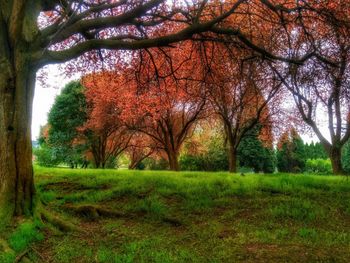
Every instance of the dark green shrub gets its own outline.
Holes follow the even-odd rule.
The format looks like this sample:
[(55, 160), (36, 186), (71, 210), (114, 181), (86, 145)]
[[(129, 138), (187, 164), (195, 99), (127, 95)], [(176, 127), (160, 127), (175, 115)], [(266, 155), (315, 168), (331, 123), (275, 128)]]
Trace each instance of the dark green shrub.
[(342, 153), (342, 162), (343, 168), (346, 173), (350, 174), (350, 141), (349, 141), (344, 145)]
[(317, 143), (312, 142), (311, 143), (307, 144), (309, 143), (304, 144), (305, 154), (306, 158), (309, 159), (327, 159), (328, 157), (327, 153), (326, 152), (320, 142), (315, 142)]
[(277, 158), (277, 167), (280, 172), (299, 173), (305, 171), (306, 158), (304, 142), (294, 128), (282, 135), (278, 143)]
[(224, 171), (228, 170), (228, 159), (227, 152), (223, 149), (210, 149), (208, 153), (197, 155), (182, 155), (179, 162), (180, 164), (181, 170), (196, 171)]
[(192, 171), (204, 171), (206, 165), (205, 162), (205, 157), (202, 155), (195, 156), (193, 155), (182, 155), (179, 162), (180, 164), (181, 170)]
[(144, 162), (140, 162), (136, 165), (135, 169), (138, 170), (144, 170), (146, 168), (146, 164), (145, 166)]
[(49, 167), (57, 166), (60, 162), (60, 160), (58, 159), (54, 149), (52, 148), (47, 147), (46, 144), (41, 145), (43, 146), (34, 149), (33, 151), (35, 158), (36, 163), (40, 165), (40, 166)]
[(258, 126), (257, 128), (249, 132), (242, 140), (238, 148), (238, 153), (239, 165), (242, 167), (246, 167), (251, 168), (257, 173), (261, 172), (268, 173), (273, 173), (275, 169), (275, 155), (273, 149), (264, 146), (259, 137), (259, 131), (260, 127)]
[(168, 161), (166, 159), (162, 158), (158, 160), (153, 158), (146, 158), (143, 162), (146, 168), (150, 170), (167, 170), (169, 167)]

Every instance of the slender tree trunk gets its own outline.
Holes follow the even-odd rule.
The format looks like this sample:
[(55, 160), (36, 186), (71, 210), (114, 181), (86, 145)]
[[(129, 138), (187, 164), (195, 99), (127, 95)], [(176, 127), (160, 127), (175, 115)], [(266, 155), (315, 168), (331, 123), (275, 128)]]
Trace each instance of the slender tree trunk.
[(94, 158), (93, 162), (94, 161), (95, 168), (99, 168), (100, 166), (100, 162), (98, 157), (97, 154), (93, 154), (93, 160)]
[(128, 167), (129, 170), (133, 170), (137, 168), (136, 167), (137, 163), (131, 163)]
[(226, 134), (227, 141), (225, 141), (226, 146), (228, 146), (228, 150), (227, 148), (228, 153), (229, 171), (231, 173), (236, 173), (237, 171), (237, 151), (235, 145), (235, 139), (232, 133), (232, 128), (230, 123), (224, 120), (225, 136)]
[(129, 165), (128, 169), (132, 170), (136, 169), (136, 167), (140, 164), (154, 152), (152, 151), (150, 151), (150, 152), (146, 154), (141, 157), (138, 158), (136, 157), (131, 158), (131, 163)]
[(143, 161), (141, 160), (134, 160), (136, 161), (131, 161), (131, 162), (128, 167), (129, 170), (133, 170), (137, 168), (136, 167)]
[(137, 165), (140, 163), (141, 163), (144, 158), (136, 158), (134, 154), (132, 154), (129, 166), (128, 167), (129, 170), (133, 170), (136, 169)]
[(237, 153), (236, 149), (233, 147), (235, 146), (229, 145), (229, 151), (228, 149), (229, 157), (228, 155), (229, 163), (229, 172), (232, 173), (236, 173), (237, 171), (237, 158), (236, 160)]
[(99, 148), (99, 145), (94, 142), (93, 142), (91, 146), (92, 153), (93, 155), (93, 159), (95, 167), (96, 168), (98, 169), (101, 165), (101, 160)]
[(342, 168), (341, 155), (341, 148), (333, 147), (330, 150), (329, 154), (332, 166), (333, 174), (338, 175), (343, 175), (344, 173), (343, 166)]
[(4, 58), (3, 54), (0, 54), (0, 217), (3, 222), (9, 220), (14, 216), (31, 215), (33, 211), (33, 197), (35, 192), (33, 178), (32, 154), (31, 133), (31, 121), (32, 105), (35, 82), (35, 73), (29, 71), (31, 66), (26, 61), (25, 56), (17, 56), (15, 62), (12, 63)]

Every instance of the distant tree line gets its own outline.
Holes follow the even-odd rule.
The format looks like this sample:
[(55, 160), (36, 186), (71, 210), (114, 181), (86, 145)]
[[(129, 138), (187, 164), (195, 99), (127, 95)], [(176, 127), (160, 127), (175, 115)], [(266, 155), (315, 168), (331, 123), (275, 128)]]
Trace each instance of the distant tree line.
[[(113, 122), (113, 127), (108, 127), (108, 119), (102, 129), (93, 125), (87, 125), (92, 111), (92, 106), (86, 98), (86, 90), (80, 82), (76, 81), (67, 84), (55, 101), (48, 115), (48, 124), (42, 127), (38, 141), (39, 147), (34, 150), (36, 161), (39, 165), (48, 166), (66, 165), (72, 168), (87, 167), (115, 168), (122, 162), (128, 165), (128, 169), (171, 169), (167, 154), (150, 136), (146, 136), (133, 126), (125, 123), (117, 125)], [(290, 173), (299, 173), (303, 172), (327, 174), (332, 172), (332, 166), (324, 147), (318, 142), (304, 143), (296, 129), (292, 128), (282, 133), (274, 148), (270, 127), (259, 122), (241, 138), (237, 151), (236, 165), (239, 171), (246, 171), (272, 173), (276, 171)], [(208, 119), (203, 118), (196, 121), (196, 125), (192, 128), (191, 136), (186, 137), (179, 152), (178, 169), (185, 170), (214, 171), (224, 171), (229, 170), (230, 163), (229, 156), (230, 152), (226, 133), (222, 131), (219, 119), (209, 124)], [(350, 172), (350, 146), (348, 142), (343, 149), (343, 167), (346, 172)], [(124, 122), (119, 118), (119, 123)], [(103, 115), (109, 115), (105, 111)], [(214, 120), (211, 115), (210, 120)], [(108, 131), (113, 128), (113, 132)]]

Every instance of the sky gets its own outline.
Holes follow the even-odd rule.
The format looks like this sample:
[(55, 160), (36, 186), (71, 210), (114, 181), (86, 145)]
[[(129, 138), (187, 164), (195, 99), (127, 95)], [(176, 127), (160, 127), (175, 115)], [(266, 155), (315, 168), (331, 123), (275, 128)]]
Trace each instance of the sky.
[(58, 65), (50, 65), (45, 68), (45, 72), (47, 72), (48, 79), (45, 81), (45, 85), (40, 81), (36, 80), (36, 85), (34, 97), (32, 121), (32, 140), (36, 140), (38, 138), (41, 126), (45, 125), (47, 122), (47, 116), (50, 109), (54, 102), (56, 96), (60, 94), (60, 92), (65, 85), (69, 82), (75, 79), (78, 79), (78, 76), (73, 77), (69, 78), (64, 75), (59, 69)]

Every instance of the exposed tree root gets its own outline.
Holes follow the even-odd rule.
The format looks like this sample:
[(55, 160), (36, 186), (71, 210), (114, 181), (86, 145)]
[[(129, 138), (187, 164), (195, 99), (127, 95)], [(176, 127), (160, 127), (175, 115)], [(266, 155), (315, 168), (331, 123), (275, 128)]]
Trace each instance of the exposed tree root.
[[(130, 215), (115, 211), (108, 209), (95, 205), (74, 205), (68, 204), (62, 207), (69, 212), (74, 214), (74, 215), (92, 220), (96, 220), (102, 217), (109, 218), (133, 218), (133, 215)], [(161, 219), (161, 221), (175, 227), (183, 226), (183, 222), (176, 218), (166, 216)]]
[(92, 219), (97, 219), (101, 217), (114, 218), (126, 217), (125, 216), (125, 214), (111, 210), (97, 206), (93, 205), (65, 205), (63, 208), (73, 213), (78, 216), (87, 218)]
[(13, 251), (8, 244), (4, 239), (0, 239), (0, 252), (9, 253), (13, 252)]
[(62, 219), (57, 215), (53, 213), (48, 211), (47, 209), (43, 207), (41, 202), (38, 202), (36, 208), (35, 217), (44, 223), (48, 223), (55, 227), (61, 231), (65, 232), (76, 231), (80, 231), (80, 228), (69, 222)]
[(28, 254), (29, 250), (25, 250), (25, 251), (16, 256), (14, 263), (23, 262), (23, 263), (30, 262), (31, 262), (30, 260), (25, 257)]
[(60, 230), (66, 232), (74, 231), (78, 231), (80, 230), (79, 227), (78, 227), (73, 224), (66, 221), (65, 221), (58, 216), (53, 214), (53, 213), (44, 210), (42, 211), (41, 212), (41, 219), (50, 224), (56, 227)]
[[(0, 252), (9, 253), (13, 254), (14, 255), (16, 254), (14, 250), (8, 245), (7, 241), (0, 239)], [(32, 261), (26, 257), (29, 251), (27, 250), (17, 255), (14, 262), (17, 263), (19, 262), (24, 263), (32, 263)]]
[[(34, 219), (39, 220), (44, 225), (48, 225), (48, 227), (52, 226), (52, 229), (59, 230), (63, 232), (78, 231), (82, 231), (79, 227), (63, 219), (59, 216), (48, 210), (43, 204), (40, 199), (35, 202), (34, 216), (33, 214)], [(15, 251), (11, 248), (6, 240), (0, 238), (0, 253), (8, 253), (16, 256), (14, 260), (15, 263), (33, 263), (26, 255), (30, 252), (30, 248), (24, 251), (17, 255)], [(99, 213), (106, 213), (109, 211), (99, 211)]]

